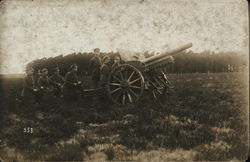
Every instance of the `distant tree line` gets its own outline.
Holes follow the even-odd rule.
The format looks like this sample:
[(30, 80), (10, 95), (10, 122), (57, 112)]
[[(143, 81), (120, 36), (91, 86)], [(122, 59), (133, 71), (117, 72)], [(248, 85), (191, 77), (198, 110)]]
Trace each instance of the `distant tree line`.
[(247, 64), (248, 58), (242, 54), (237, 53), (233, 52), (217, 53), (218, 54), (212, 53), (209, 52), (209, 51), (205, 51), (200, 53), (187, 52), (183, 52), (175, 56), (175, 63), (167, 66), (166, 70), (170, 73), (205, 73), (214, 72), (212, 73), (221, 72), (228, 72), (245, 71), (248, 69)]
[[(234, 52), (217, 53), (213, 53), (206, 51), (199, 53), (195, 53), (190, 51), (188, 52), (182, 52), (174, 56), (175, 62), (174, 64), (170, 64), (166, 66), (167, 73), (199, 73), (220, 72), (224, 72), (243, 71), (247, 69), (247, 57), (241, 54)], [(93, 57), (93, 53), (74, 53), (65, 56), (61, 55), (54, 57), (38, 59), (34, 60), (26, 65), (28, 66), (32, 66), (36, 73), (40, 69), (45, 68), (49, 68), (49, 74), (54, 67), (59, 67), (63, 76), (67, 72), (71, 64), (76, 63), (79, 68), (79, 72), (78, 70), (79, 75), (87, 75), (88, 70), (88, 66), (90, 58)], [(101, 53), (101, 56), (109, 55), (111, 58), (120, 53), (108, 52), (110, 53)], [(154, 53), (144, 52), (143, 54), (147, 58), (157, 54)]]

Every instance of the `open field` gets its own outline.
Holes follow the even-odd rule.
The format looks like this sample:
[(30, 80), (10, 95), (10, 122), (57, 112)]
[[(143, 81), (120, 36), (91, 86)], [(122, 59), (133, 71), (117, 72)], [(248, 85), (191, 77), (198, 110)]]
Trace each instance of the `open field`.
[[(5, 160), (10, 161), (15, 159), (22, 160), (51, 160), (55, 161), (68, 160), (94, 160), (98, 161), (111, 160), (141, 160), (145, 161), (202, 160), (246, 160), (248, 152), (248, 126), (249, 122), (248, 118), (249, 114), (248, 109), (248, 82), (247, 77), (248, 73), (220, 73), (198, 74), (173, 74), (169, 75), (169, 79), (175, 86), (175, 88), (167, 91), (165, 98), (165, 105), (161, 107), (155, 104), (150, 97), (150, 95), (145, 94), (141, 102), (136, 105), (129, 105), (126, 107), (118, 107), (107, 102), (102, 98), (89, 98), (81, 99), (73, 105), (64, 105), (60, 99), (56, 100), (49, 98), (45, 101), (31, 105), (24, 104), (19, 96), (21, 89), (21, 78), (1, 78), (1, 89), (3, 111), (3, 120), (4, 126), (0, 133), (0, 137), (8, 145), (5, 147), (0, 147), (0, 157)], [(88, 84), (85, 78), (85, 83)], [(96, 101), (99, 101), (98, 106)]]

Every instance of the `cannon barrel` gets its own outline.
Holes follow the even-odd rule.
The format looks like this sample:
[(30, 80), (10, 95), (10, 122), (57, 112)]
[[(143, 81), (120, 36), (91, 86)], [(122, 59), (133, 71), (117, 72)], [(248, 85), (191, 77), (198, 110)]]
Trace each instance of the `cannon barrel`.
[(141, 61), (143, 63), (147, 66), (149, 66), (158, 62), (162, 62), (158, 60), (164, 60), (168, 58), (170, 57), (168, 56), (171, 56), (180, 52), (191, 47), (192, 47), (192, 43), (188, 43), (188, 44), (181, 46), (175, 49), (169, 51), (165, 53), (160, 54), (155, 56), (150, 57)]
[(148, 68), (149, 68), (160, 65), (161, 64), (165, 64), (169, 63), (168, 60), (169, 59), (172, 57), (168, 55), (169, 56), (166, 56), (162, 58), (156, 60), (146, 64), (145, 66)]

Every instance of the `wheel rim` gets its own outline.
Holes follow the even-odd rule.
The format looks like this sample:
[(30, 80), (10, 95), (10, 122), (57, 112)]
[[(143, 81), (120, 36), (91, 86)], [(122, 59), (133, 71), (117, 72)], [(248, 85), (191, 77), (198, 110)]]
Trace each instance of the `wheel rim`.
[(143, 93), (144, 89), (144, 78), (141, 73), (138, 69), (128, 64), (124, 64), (115, 68), (110, 74), (107, 87), (108, 93), (109, 96), (114, 103), (121, 105), (125, 105), (129, 103), (134, 103), (138, 101), (141, 97)]

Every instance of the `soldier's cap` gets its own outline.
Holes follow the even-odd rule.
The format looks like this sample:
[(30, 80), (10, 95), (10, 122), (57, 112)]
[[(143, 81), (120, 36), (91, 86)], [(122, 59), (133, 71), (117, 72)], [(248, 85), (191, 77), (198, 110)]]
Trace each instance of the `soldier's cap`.
[(106, 59), (110, 59), (110, 57), (109, 56), (104, 56), (103, 61), (103, 63)]
[(70, 67), (70, 71), (71, 70), (76, 67), (78, 66), (76, 64), (72, 64)]
[(44, 68), (40, 71), (43, 73), (49, 70), (46, 68)]
[(99, 48), (95, 48), (94, 51), (95, 52), (96, 51), (100, 51), (100, 49)]

